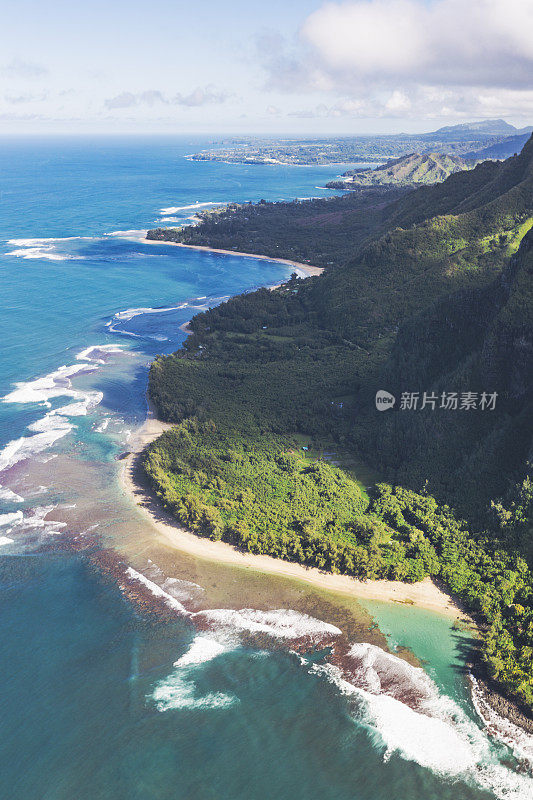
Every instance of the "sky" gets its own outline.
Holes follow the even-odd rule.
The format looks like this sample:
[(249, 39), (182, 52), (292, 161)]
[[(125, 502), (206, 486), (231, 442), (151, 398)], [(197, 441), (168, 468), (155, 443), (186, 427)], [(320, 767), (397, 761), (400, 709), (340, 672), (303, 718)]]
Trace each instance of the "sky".
[(0, 133), (129, 133), (341, 135), (427, 131), (456, 122), (501, 117), (520, 127), (533, 123), (533, 0), (347, 0), (341, 3), (318, 0), (127, 0), (3, 0), (0, 39)]

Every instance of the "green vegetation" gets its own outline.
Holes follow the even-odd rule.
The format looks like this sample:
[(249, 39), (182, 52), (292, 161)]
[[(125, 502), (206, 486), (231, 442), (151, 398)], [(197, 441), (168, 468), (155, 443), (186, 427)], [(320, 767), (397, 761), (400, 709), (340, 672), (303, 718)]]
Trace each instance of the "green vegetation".
[(261, 202), (257, 204), (234, 204), (197, 214), (200, 224), (179, 229), (157, 229), (148, 231), (148, 238), (163, 241), (174, 241), (192, 245), (202, 244), (217, 248), (260, 254), (312, 263), (319, 267), (348, 262), (353, 257), (354, 249), (375, 235), (386, 225), (385, 216), (389, 204), (406, 193), (407, 188), (386, 186), (361, 189), (344, 196), (310, 201), (295, 200), (289, 203)]
[(529, 705), (533, 707), (533, 577), (524, 559), (493, 547), (491, 542), (475, 541), (447, 507), (439, 507), (433, 498), (381, 483), (375, 487), (369, 504), (355, 481), (343, 471), (320, 460), (307, 460), (297, 448), (297, 443), (271, 436), (247, 438), (225, 429), (221, 433), (213, 422), (201, 423), (192, 418), (169, 430), (146, 450), (144, 467), (159, 496), (180, 522), (200, 535), (227, 542), (252, 553), (269, 555), (364, 579), (384, 578), (414, 582), (429, 575), (440, 580), (486, 623), (483, 654), (491, 676)]
[(441, 182), (454, 173), (473, 168), (475, 162), (470, 162), (458, 156), (435, 153), (413, 153), (397, 159), (390, 160), (385, 164), (374, 169), (352, 170), (343, 173), (343, 180), (335, 180), (326, 184), (327, 188), (350, 190), (366, 186), (389, 185), (406, 186), (427, 185)]
[[(451, 176), (443, 183), (393, 195), (372, 188), (326, 201), (235, 206), (203, 217), (198, 227), (154, 233), (154, 237), (269, 254), (303, 256), (328, 266), (322, 276), (302, 281), (295, 276), (277, 291), (262, 290), (235, 298), (194, 318), (183, 351), (155, 360), (150, 372), (150, 393), (160, 415), (178, 425), (147, 449), (145, 469), (165, 504), (185, 524), (202, 535), (221, 538), (243, 548), (366, 578), (386, 577), (414, 581), (431, 574), (473, 610), (485, 625), (483, 655), (491, 675), (507, 691), (533, 707), (533, 580), (528, 565), (533, 557), (533, 488), (528, 465), (533, 444), (533, 144), (531, 139), (521, 155), (502, 163), (489, 162)], [(402, 392), (498, 392), (495, 411), (399, 410), (376, 412), (373, 395), (384, 387), (400, 398)], [(364, 461), (386, 480), (364, 491), (349, 468), (352, 459)], [(313, 453), (326, 450), (318, 461)]]

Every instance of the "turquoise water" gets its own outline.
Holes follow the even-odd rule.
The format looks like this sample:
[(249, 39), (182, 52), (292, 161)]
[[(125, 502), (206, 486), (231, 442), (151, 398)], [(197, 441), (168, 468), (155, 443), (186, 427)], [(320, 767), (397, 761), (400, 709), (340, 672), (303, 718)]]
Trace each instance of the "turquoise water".
[[(225, 800), (287, 798), (294, 800), (434, 800), (529, 796), (531, 781), (515, 773), (511, 751), (486, 736), (470, 704), (464, 672), (466, 635), (453, 631), (449, 620), (426, 611), (390, 604), (365, 604), (389, 640), (391, 655), (374, 642), (362, 645), (344, 628), (345, 616), (299, 589), (267, 580), (252, 587), (251, 578), (173, 555), (151, 540), (138, 513), (119, 492), (116, 459), (145, 415), (147, 366), (156, 353), (174, 351), (185, 336), (178, 327), (195, 312), (240, 291), (280, 282), (291, 270), (271, 262), (208, 254), (141, 242), (140, 230), (189, 218), (195, 205), (237, 200), (278, 199), (328, 194), (319, 188), (338, 171), (334, 168), (263, 167), (188, 162), (183, 156), (209, 143), (183, 139), (52, 139), (3, 142), (0, 160), (2, 181), (0, 235), (1, 306), (0, 421), (0, 660), (1, 674), (0, 796), (16, 800)], [(121, 584), (164, 593), (165, 617), (149, 615), (122, 595), (116, 580), (102, 574), (91, 556), (101, 545), (120, 553)], [(393, 653), (397, 644), (411, 649), (424, 668), (412, 666)], [(89, 551), (73, 552), (72, 542), (90, 542)], [(324, 656), (301, 656), (315, 646)]]

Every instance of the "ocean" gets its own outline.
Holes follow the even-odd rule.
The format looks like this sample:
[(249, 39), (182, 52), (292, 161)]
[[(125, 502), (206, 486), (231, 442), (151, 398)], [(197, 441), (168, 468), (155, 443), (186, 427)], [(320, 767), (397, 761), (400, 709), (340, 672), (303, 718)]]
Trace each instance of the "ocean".
[(323, 184), (338, 174), (339, 167), (291, 167), (190, 162), (185, 156), (214, 142), (190, 137), (3, 138), (0, 150), (0, 342), (0, 661), (1, 671), (0, 797), (13, 800), (432, 800), (531, 797), (533, 781), (517, 769), (524, 754), (533, 752), (533, 745), (513, 729), (488, 731), (471, 701), (466, 664), (470, 634), (442, 615), (405, 605), (351, 600), (291, 580), (209, 562), (170, 550), (119, 488), (117, 459), (146, 416), (147, 367), (156, 354), (175, 351), (186, 336), (179, 327), (195, 313), (240, 292), (287, 279), (291, 268), (269, 261), (184, 250), (141, 240), (145, 228), (179, 223), (218, 203), (328, 196)]

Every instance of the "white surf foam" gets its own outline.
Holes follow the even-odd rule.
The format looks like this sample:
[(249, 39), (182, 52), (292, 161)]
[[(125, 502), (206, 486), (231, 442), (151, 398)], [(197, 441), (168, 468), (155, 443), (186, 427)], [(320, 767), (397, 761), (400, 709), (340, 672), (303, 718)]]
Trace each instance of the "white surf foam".
[(56, 370), (42, 377), (27, 381), (14, 383), (16, 388), (1, 398), (4, 403), (37, 403), (49, 405), (52, 398), (59, 397), (76, 397), (80, 394), (72, 389), (70, 379), (75, 375), (83, 371), (94, 371), (98, 366), (89, 364), (76, 364), (68, 366), (64, 365)]
[(80, 239), (88, 239), (93, 237), (65, 237), (63, 238), (53, 237), (47, 238), (13, 239), (8, 241), (8, 244), (14, 245), (15, 249), (6, 254), (25, 259), (41, 259), (54, 261), (77, 260), (83, 260), (84, 256), (56, 252), (56, 246), (58, 243)]
[(163, 571), (150, 559), (148, 559), (148, 565), (143, 571), (145, 577), (152, 581), (157, 583), (160, 588), (175, 599), (182, 603), (189, 601), (202, 596), (205, 591), (200, 585), (190, 581), (173, 577), (167, 577)]
[(205, 663), (217, 657), (228, 649), (225, 645), (214, 639), (201, 635), (197, 635), (194, 640), (188, 651), (175, 662), (173, 666), (180, 667), (198, 664)]
[(165, 711), (173, 709), (204, 709), (225, 708), (232, 705), (237, 701), (236, 697), (221, 692), (211, 693), (201, 696), (197, 696), (197, 691), (192, 677), (194, 669), (212, 660), (227, 651), (228, 647), (216, 640), (204, 635), (197, 635), (193, 641), (187, 652), (174, 663), (174, 671), (168, 676), (157, 684), (152, 694), (152, 698), (155, 702), (159, 711)]
[(23, 519), (23, 512), (19, 510), (15, 512), (10, 513), (0, 514), (0, 527), (2, 527), (15, 524)]
[[(359, 664), (367, 663), (369, 674), (364, 674), (364, 666), (357, 667), (348, 680), (340, 669), (333, 665), (313, 665), (309, 670), (324, 676), (338, 687), (342, 693), (355, 699), (358, 705), (358, 719), (367, 729), (375, 745), (382, 750), (385, 761), (395, 753), (406, 760), (415, 762), (437, 774), (461, 780), (489, 791), (502, 800), (525, 800), (530, 797), (531, 779), (518, 774), (499, 763), (490, 741), (479, 728), (451, 698), (441, 695), (431, 678), (391, 654), (374, 652), (380, 649), (370, 645), (355, 645), (352, 651)], [(415, 709), (401, 701), (398, 697), (419, 695), (419, 707)], [(414, 684), (410, 691), (407, 681), (412, 677)], [(383, 694), (384, 683), (389, 693)], [(392, 674), (397, 667), (397, 677)]]
[(53, 427), (49, 427), (48, 429), (29, 437), (21, 437), (8, 443), (0, 452), (0, 473), (8, 469), (21, 461), (25, 460), (47, 449), (62, 437), (66, 435), (72, 430), (73, 426), (61, 417), (55, 417), (56, 422)]
[(185, 580), (178, 579), (170, 577), (165, 579), (162, 585), (163, 589), (180, 601), (190, 600), (202, 595), (205, 591), (202, 587), (195, 583)]
[(192, 204), (181, 206), (174, 206), (160, 209), (159, 212), (160, 215), (172, 215), (184, 210), (199, 209), (204, 207), (213, 206), (225, 205), (225, 203), (218, 201), (212, 201), (208, 202), (200, 202)]
[(133, 229), (131, 230), (121, 230), (110, 232), (104, 234), (105, 237), (114, 238), (119, 238), (136, 241), (144, 244), (149, 243), (146, 239), (147, 230), (139, 230)]
[(472, 700), (475, 709), (489, 733), (502, 742), (512, 750), (518, 758), (523, 758), (533, 765), (533, 736), (500, 715), (486, 703), (477, 681), (473, 675), (469, 674), (472, 690)]
[(48, 519), (48, 515), (54, 511), (57, 506), (52, 505), (36, 507), (28, 513), (24, 513), (20, 511), (8, 514), (0, 515), (0, 526), (5, 527), (9, 526), (6, 533), (10, 533), (15, 529), (18, 533), (39, 531), (39, 534), (43, 534), (47, 535), (59, 533), (59, 529), (65, 528), (66, 523)]
[(424, 670), (416, 667), (374, 645), (367, 643), (355, 643), (348, 652), (348, 656), (352, 659), (352, 668), (350, 674), (358, 686), (374, 694), (386, 694), (408, 703), (418, 705), (438, 698), (438, 692), (436, 686)]
[(215, 609), (198, 612), (194, 616), (200, 617), (222, 629), (230, 631), (242, 631), (267, 634), (276, 637), (289, 639), (310, 636), (318, 636), (328, 634), (337, 635), (341, 633), (340, 629), (330, 624), (290, 609), (278, 609), (270, 611), (263, 611), (246, 608), (241, 610), (223, 609)]
[(94, 430), (97, 432), (102, 433), (106, 431), (108, 427), (110, 422), (110, 418), (106, 416), (100, 424), (96, 426)]
[(178, 673), (172, 673), (155, 687), (152, 696), (157, 708), (161, 712), (178, 709), (190, 709), (201, 710), (226, 708), (233, 705), (237, 701), (236, 697), (221, 692), (211, 693), (198, 697), (194, 683)]
[[(0, 473), (20, 462), (42, 452), (72, 431), (75, 426), (69, 421), (70, 417), (85, 416), (103, 400), (103, 393), (96, 391), (81, 391), (73, 388), (71, 380), (75, 375), (95, 371), (104, 360), (96, 356), (100, 353), (121, 352), (121, 348), (116, 345), (91, 346), (81, 351), (76, 357), (78, 361), (89, 362), (62, 366), (46, 375), (29, 381), (17, 382), (13, 390), (0, 399), (5, 403), (35, 404), (47, 407), (51, 410), (42, 418), (27, 426), (35, 435), (21, 437), (8, 443), (0, 453)], [(70, 397), (73, 402), (53, 409), (51, 400)]]
[[(138, 338), (144, 338), (141, 334), (115, 327), (118, 323), (130, 320), (137, 316), (149, 314), (157, 314), (180, 310), (188, 307), (188, 302), (183, 302), (175, 306), (162, 307), (158, 308), (150, 307), (146, 307), (132, 308), (117, 312), (113, 318), (106, 323), (106, 327), (113, 333)], [(167, 337), (157, 334), (153, 334), (146, 337), (159, 341), (168, 341)]]
[(180, 613), (188, 615), (189, 613), (179, 601), (167, 592), (164, 591), (160, 586), (129, 566), (126, 570), (126, 574), (133, 580), (137, 581), (144, 585), (154, 596), (163, 599), (166, 604)]
[(158, 308), (148, 307), (131, 308), (123, 311), (118, 312), (115, 314), (113, 319), (118, 320), (129, 320), (139, 315), (163, 313), (186, 308), (188, 304), (183, 302), (178, 305)]
[(0, 500), (7, 501), (13, 503), (19, 503), (24, 502), (24, 498), (10, 489), (9, 488), (0, 486)]
[(117, 353), (123, 353), (124, 351), (122, 345), (114, 344), (106, 344), (104, 345), (93, 345), (86, 348), (76, 355), (76, 359), (95, 363), (101, 365), (106, 363), (105, 359), (102, 355)]

